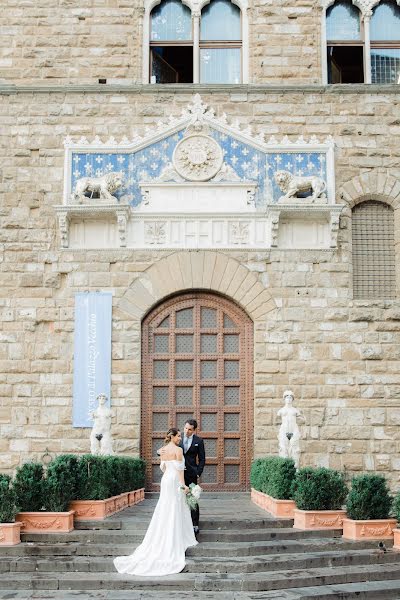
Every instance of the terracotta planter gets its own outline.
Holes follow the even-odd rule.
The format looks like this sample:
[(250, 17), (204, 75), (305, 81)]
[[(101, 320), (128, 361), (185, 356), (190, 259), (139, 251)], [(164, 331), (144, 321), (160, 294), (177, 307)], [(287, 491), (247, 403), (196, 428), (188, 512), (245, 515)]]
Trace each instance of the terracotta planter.
[(115, 497), (115, 512), (119, 512), (129, 507), (129, 492), (125, 492)]
[(393, 549), (396, 550), (400, 550), (400, 528), (395, 528), (394, 530), (393, 528), (394, 542)]
[(353, 540), (360, 540), (387, 539), (393, 538), (393, 530), (397, 523), (396, 519), (372, 520), (353, 520), (346, 517), (343, 521), (343, 538)]
[(66, 512), (21, 512), (16, 515), (16, 520), (22, 524), (22, 533), (63, 533), (72, 531), (74, 528), (74, 511), (72, 510)]
[(279, 518), (294, 518), (294, 511), (296, 507), (295, 502), (291, 500), (280, 499), (276, 499), (268, 495), (256, 490), (252, 489), (251, 492), (251, 500), (256, 504), (273, 515), (274, 517)]
[(311, 511), (307, 511), (298, 509), (294, 509), (294, 528), (304, 530), (328, 530), (343, 529), (343, 520), (346, 515), (346, 510), (333, 510)]
[(73, 501), (69, 504), (69, 508), (75, 512), (75, 520), (102, 520), (116, 512), (116, 508), (115, 497), (112, 497), (105, 500), (77, 500)]
[(130, 506), (139, 502), (144, 499), (144, 488), (130, 492), (126, 492), (119, 495), (102, 500), (75, 500), (70, 503), (69, 508), (75, 512), (75, 520), (102, 520)]
[(17, 522), (13, 523), (0, 523), (0, 546), (11, 546), (19, 544), (21, 542), (20, 537), (20, 531), (22, 526), (22, 522)]
[(144, 488), (139, 488), (141, 489), (134, 490), (130, 492), (129, 493), (129, 506), (132, 506), (144, 500)]

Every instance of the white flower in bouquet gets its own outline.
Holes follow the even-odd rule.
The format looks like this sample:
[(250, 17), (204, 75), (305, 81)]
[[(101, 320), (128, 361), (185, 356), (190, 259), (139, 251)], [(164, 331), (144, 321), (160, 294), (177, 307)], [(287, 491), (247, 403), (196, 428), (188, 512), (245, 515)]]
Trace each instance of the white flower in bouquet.
[(191, 484), (190, 487), (190, 491), (193, 496), (196, 500), (199, 500), (200, 497), (202, 492), (202, 488), (197, 484)]

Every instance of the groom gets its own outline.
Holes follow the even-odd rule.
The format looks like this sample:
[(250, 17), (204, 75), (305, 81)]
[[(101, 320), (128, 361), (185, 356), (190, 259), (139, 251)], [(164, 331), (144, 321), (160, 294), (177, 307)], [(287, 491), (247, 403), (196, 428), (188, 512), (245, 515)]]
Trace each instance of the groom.
[[(185, 471), (184, 473), (185, 483), (188, 487), (192, 483), (197, 484), (198, 477), (200, 477), (203, 471), (205, 464), (205, 452), (203, 440), (195, 434), (197, 427), (197, 421), (194, 419), (190, 419), (185, 422), (184, 429), (184, 435), (182, 439), (181, 446), (183, 450), (185, 461)], [(199, 534), (199, 508), (198, 506), (193, 510), (191, 512), (191, 516), (195, 535)]]

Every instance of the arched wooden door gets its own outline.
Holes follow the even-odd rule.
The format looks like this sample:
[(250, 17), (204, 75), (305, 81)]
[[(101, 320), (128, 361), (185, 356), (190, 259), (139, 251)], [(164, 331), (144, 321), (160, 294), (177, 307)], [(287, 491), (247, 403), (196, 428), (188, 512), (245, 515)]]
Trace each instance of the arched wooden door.
[(161, 475), (156, 451), (162, 446), (165, 432), (172, 426), (182, 429), (187, 418), (195, 418), (199, 423), (198, 434), (204, 439), (207, 459), (201, 483), (205, 490), (239, 491), (248, 489), (248, 482), (253, 443), (253, 323), (244, 311), (231, 301), (219, 295), (201, 292), (195, 292), (179, 295), (167, 300), (151, 311), (142, 323), (142, 455), (147, 463), (147, 490), (157, 490)]

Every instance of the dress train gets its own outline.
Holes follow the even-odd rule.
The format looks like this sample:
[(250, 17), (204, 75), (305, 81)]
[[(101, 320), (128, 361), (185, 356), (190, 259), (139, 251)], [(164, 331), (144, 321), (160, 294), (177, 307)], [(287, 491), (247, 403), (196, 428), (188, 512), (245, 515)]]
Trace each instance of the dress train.
[(189, 508), (186, 502), (184, 491), (180, 489), (180, 485), (178, 472), (185, 469), (185, 461), (170, 460), (162, 461), (160, 467), (164, 474), (161, 480), (160, 496), (143, 541), (130, 556), (121, 556), (114, 559), (114, 565), (119, 573), (141, 576), (163, 576), (181, 572), (185, 566), (185, 552), (188, 547), (198, 544), (195, 537)]

